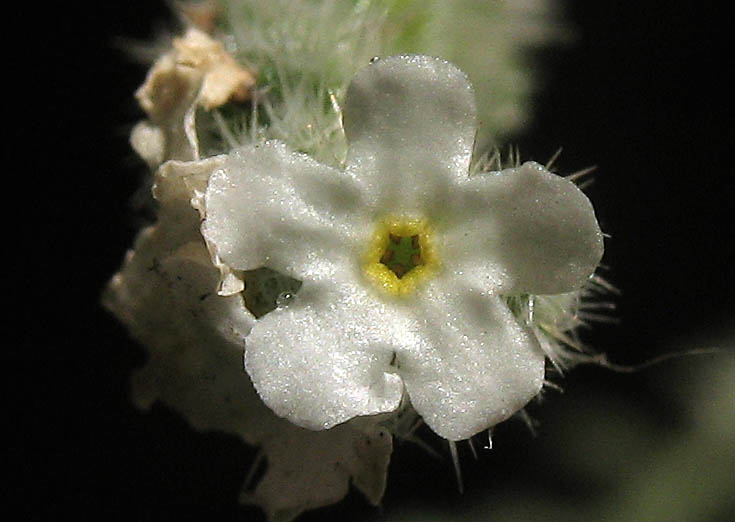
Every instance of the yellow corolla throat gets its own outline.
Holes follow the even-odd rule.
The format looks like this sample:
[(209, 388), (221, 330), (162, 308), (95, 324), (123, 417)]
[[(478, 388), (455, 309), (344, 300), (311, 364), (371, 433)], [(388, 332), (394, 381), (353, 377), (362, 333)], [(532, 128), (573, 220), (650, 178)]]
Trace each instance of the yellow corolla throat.
[(389, 217), (378, 222), (370, 239), (365, 257), (364, 272), (366, 278), (382, 291), (395, 296), (406, 296), (414, 292), (419, 285), (437, 272), (439, 264), (433, 238), (433, 231), (427, 220), (399, 217)]

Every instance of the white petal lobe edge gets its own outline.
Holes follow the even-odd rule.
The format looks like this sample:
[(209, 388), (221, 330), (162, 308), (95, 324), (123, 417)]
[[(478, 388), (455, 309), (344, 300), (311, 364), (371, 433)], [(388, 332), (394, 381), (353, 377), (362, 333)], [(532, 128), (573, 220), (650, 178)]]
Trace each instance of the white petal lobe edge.
[(462, 285), (461, 281), (439, 280), (428, 288), (422, 296), (421, 313), (416, 314), (415, 325), (424, 341), (419, 347), (397, 353), (399, 371), (413, 406), (431, 428), (442, 437), (453, 441), (466, 439), (508, 418), (537, 395), (543, 385), (545, 362), (544, 355), (533, 333), (517, 321), (501, 298)]

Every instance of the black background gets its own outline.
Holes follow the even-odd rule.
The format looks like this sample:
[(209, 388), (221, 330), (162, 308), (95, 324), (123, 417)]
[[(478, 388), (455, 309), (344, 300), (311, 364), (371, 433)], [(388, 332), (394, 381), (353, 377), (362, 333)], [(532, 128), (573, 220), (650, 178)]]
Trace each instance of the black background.
[[(145, 68), (128, 61), (117, 45), (118, 38), (148, 39), (170, 18), (159, 2), (118, 2), (87, 7), (78, 3), (51, 21), (51, 29), (33, 29), (27, 80), (8, 83), (32, 115), (22, 137), (26, 166), (11, 177), (23, 185), (18, 193), (31, 214), (39, 210), (42, 219), (22, 234), (22, 252), (10, 282), (22, 284), (21, 358), (12, 360), (13, 401), (19, 412), (8, 430), (17, 436), (9, 450), (20, 466), (11, 493), (29, 519), (174, 520), (260, 520), (258, 510), (239, 506), (235, 499), (254, 452), (229, 435), (194, 433), (176, 413), (157, 406), (150, 415), (137, 412), (129, 401), (128, 377), (144, 360), (144, 351), (129, 339), (124, 328), (98, 306), (99, 293), (131, 244), (138, 225), (129, 202), (142, 180), (142, 166), (129, 149), (126, 136), (141, 114), (131, 95), (144, 78)], [(683, 340), (727, 334), (735, 328), (731, 254), (733, 214), (725, 209), (733, 197), (731, 84), (725, 75), (732, 72), (731, 31), (716, 6), (700, 2), (599, 2), (565, 1), (568, 21), (578, 29), (576, 45), (537, 53), (543, 84), (535, 105), (533, 126), (514, 138), (524, 157), (544, 161), (561, 145), (565, 150), (557, 164), (566, 173), (596, 164), (595, 182), (588, 191), (608, 235), (604, 275), (623, 292), (617, 298), (619, 324), (598, 325), (584, 339), (617, 362), (633, 364), (681, 348)], [(535, 439), (520, 422), (510, 422), (495, 431), (495, 449), (472, 461), (466, 447), (460, 447), (468, 493), (543, 489), (571, 499), (585, 491), (574, 480), (547, 469), (547, 448), (557, 415), (590, 396), (610, 395), (633, 404), (665, 430), (675, 429), (680, 418), (660, 390), (660, 369), (624, 376), (593, 366), (574, 370), (564, 382), (565, 395), (551, 395), (530, 413), (541, 422)], [(435, 461), (415, 446), (403, 445), (394, 454), (385, 501), (386, 512), (407, 501), (449, 506), (461, 504), (450, 461)], [(379, 519), (380, 514), (353, 491), (344, 503), (305, 515), (302, 520)]]

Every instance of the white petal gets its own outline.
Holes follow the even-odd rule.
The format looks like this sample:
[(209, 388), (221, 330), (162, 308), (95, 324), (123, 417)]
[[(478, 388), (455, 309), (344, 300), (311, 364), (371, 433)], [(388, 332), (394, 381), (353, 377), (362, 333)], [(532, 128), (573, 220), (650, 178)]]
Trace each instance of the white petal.
[[(132, 381), (133, 398), (138, 407), (148, 409), (158, 400), (175, 410), (196, 429), (222, 431), (241, 438), (247, 443), (261, 447), (267, 461), (267, 469), (248, 501), (259, 505), (270, 515), (295, 513), (333, 503), (345, 496), (351, 482), (365, 494), (370, 502), (377, 504), (382, 496), (392, 446), (390, 435), (373, 424), (350, 422), (327, 431), (304, 430), (275, 415), (258, 397), (242, 364), (244, 344), (242, 340), (255, 320), (243, 306), (241, 296), (223, 297), (215, 295), (218, 272), (209, 262), (209, 255), (201, 241), (186, 244), (174, 251), (170, 251), (171, 240), (165, 240), (168, 222), (143, 231), (136, 244), (136, 251), (130, 253), (122, 270), (112, 281), (105, 295), (105, 305), (126, 323), (133, 335), (147, 347), (147, 363), (134, 374)], [(196, 221), (191, 225), (196, 232)]]
[(581, 287), (597, 267), (603, 252), (603, 237), (590, 202), (574, 183), (552, 173), (536, 163), (529, 162), (517, 168), (480, 174), (462, 181), (455, 190), (450, 211), (446, 218), (452, 222), (449, 230), (439, 236), (446, 268), (475, 279), (475, 284), (489, 291), (511, 294), (531, 293), (538, 294), (554, 294), (572, 291)]
[(272, 141), (260, 145), (238, 149), (229, 155), (224, 166), (212, 175), (205, 196), (205, 219), (201, 232), (223, 262), (235, 269), (250, 270), (265, 266), (296, 278), (318, 277), (330, 274), (333, 268), (329, 260), (354, 255), (355, 239), (365, 235), (358, 225), (361, 221), (359, 211), (362, 206), (359, 191), (348, 175), (316, 162), (306, 155), (290, 151), (284, 144)]
[(350, 482), (363, 492), (371, 503), (376, 504), (382, 499), (392, 446), (391, 435), (385, 430), (373, 425), (363, 431), (355, 428), (352, 422), (324, 431), (314, 431), (298, 428), (281, 419), (279, 429), (263, 440), (263, 449), (266, 455), (268, 466), (265, 474), (253, 493), (245, 496), (242, 500), (260, 505), (264, 510), (269, 520), (290, 520), (304, 510), (313, 509), (339, 501), (347, 494)]
[(246, 340), (245, 366), (261, 398), (275, 413), (302, 427), (318, 430), (327, 429), (354, 417), (392, 411), (399, 405), (403, 391), (401, 382), (391, 365), (394, 351), (391, 347), (398, 329), (390, 310), (363, 291), (355, 283), (337, 281), (321, 283), (306, 281), (290, 303), (260, 318)]
[(136, 250), (129, 255), (123, 268), (110, 284), (105, 297), (105, 305), (126, 323), (133, 336), (149, 349), (149, 357), (145, 366), (133, 376), (133, 398), (138, 406), (146, 409), (158, 400), (177, 410), (196, 429), (218, 429), (239, 435), (249, 442), (257, 441), (259, 427), (248, 418), (267, 411), (257, 398), (242, 367), (243, 338), (249, 331), (255, 320), (245, 307), (240, 296), (222, 297), (216, 295), (217, 270), (209, 263), (209, 254), (201, 241), (189, 243), (171, 253), (164, 239), (167, 230), (160, 225), (147, 229), (136, 242)]
[(544, 356), (533, 334), (519, 324), (501, 299), (479, 291), (455, 285), (453, 281), (436, 280), (423, 294), (417, 304), (420, 310), (415, 321), (415, 327), (425, 339), (422, 345), (397, 353), (399, 371), (413, 406), (431, 429), (444, 438), (455, 441), (465, 439), (506, 419), (522, 407), (540, 391), (544, 376)]
[(164, 161), (166, 142), (165, 132), (159, 127), (146, 120), (144, 120), (135, 125), (130, 136), (130, 144), (134, 151), (146, 162), (149, 167), (153, 169)]
[(189, 161), (170, 160), (161, 165), (156, 171), (153, 189), (153, 193), (156, 199), (164, 205), (177, 201), (185, 202), (198, 208), (198, 200), (206, 189), (210, 177), (214, 171), (221, 168), (226, 162), (227, 156), (221, 155), (207, 158), (203, 160)]
[(347, 92), (344, 109), (344, 126), (349, 144), (348, 171), (355, 173), (373, 197), (372, 204), (380, 208), (412, 210), (424, 208), (426, 199), (435, 199), (445, 193), (451, 179), (467, 175), (473, 147), (475, 128), (475, 104), (472, 89), (465, 75), (451, 64), (439, 59), (422, 56), (396, 56), (375, 61), (356, 74)]

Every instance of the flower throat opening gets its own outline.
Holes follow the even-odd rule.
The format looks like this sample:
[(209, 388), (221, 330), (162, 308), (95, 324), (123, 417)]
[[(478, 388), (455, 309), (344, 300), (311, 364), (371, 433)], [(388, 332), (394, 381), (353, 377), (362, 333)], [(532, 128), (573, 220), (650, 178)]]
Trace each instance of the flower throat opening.
[(389, 234), (389, 242), (380, 260), (380, 262), (389, 268), (400, 279), (405, 275), (416, 267), (424, 264), (421, 255), (421, 250), (419, 236), (415, 235), (408, 237)]
[(364, 269), (365, 276), (378, 288), (391, 295), (403, 296), (413, 293), (419, 283), (424, 280), (436, 270), (438, 263), (432, 240), (433, 232), (425, 219), (387, 218), (377, 224), (366, 254)]

